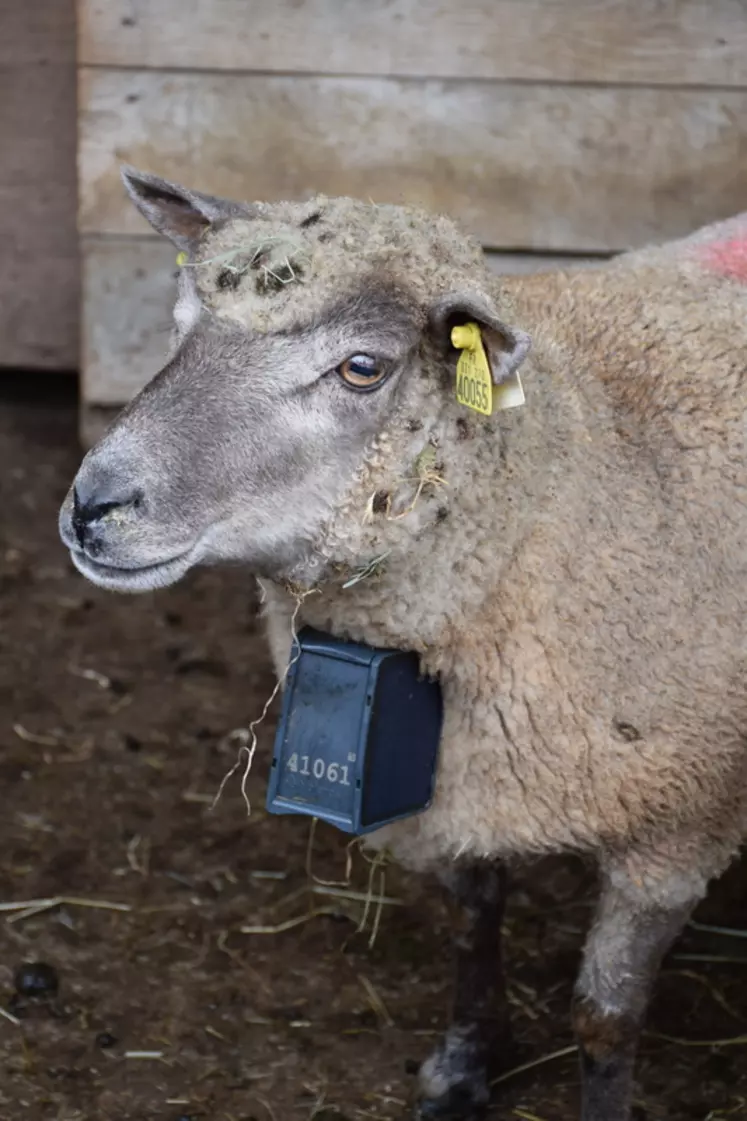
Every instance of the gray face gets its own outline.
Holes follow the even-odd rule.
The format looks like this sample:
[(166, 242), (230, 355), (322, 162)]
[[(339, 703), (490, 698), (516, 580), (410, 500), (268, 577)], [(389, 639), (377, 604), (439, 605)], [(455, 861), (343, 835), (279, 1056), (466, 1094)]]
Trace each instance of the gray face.
[[(447, 331), (456, 305), (462, 322), (476, 311), (445, 295), (454, 272), (482, 269), (479, 252), (446, 221), (394, 207), (378, 207), (345, 200), (321, 200), (313, 205), (241, 206), (185, 190), (150, 176), (127, 172), (124, 183), (140, 210), (189, 257), (181, 271), (172, 354), (166, 366), (124, 411), (108, 434), (85, 458), (60, 512), (60, 534), (81, 573), (104, 588), (139, 592), (173, 583), (196, 564), (240, 560), (260, 576), (308, 587), (318, 582), (335, 558), (325, 546), (326, 527), (335, 522), (336, 541), (350, 495), (382, 460), (394, 481), (411, 477), (413, 460), (438, 425), (447, 399), (442, 382), (454, 372)], [(487, 316), (482, 319), (497, 328), (496, 371), (525, 345)], [(349, 516), (351, 542), (360, 527), (364, 510), (359, 501)], [(407, 439), (415, 416), (420, 436)]]
[(79, 571), (100, 585), (121, 590), (141, 590), (171, 583), (195, 564), (223, 560), (245, 561), (259, 574), (290, 580), (312, 578), (319, 562), (312, 547), (324, 521), (351, 480), (367, 446), (383, 424), (395, 400), (398, 380), (414, 358), (418, 332), (395, 296), (381, 291), (343, 302), (320, 323), (281, 333), (256, 336), (203, 310), (167, 365), (121, 416), (107, 436), (86, 456), (61, 512), (60, 531)]

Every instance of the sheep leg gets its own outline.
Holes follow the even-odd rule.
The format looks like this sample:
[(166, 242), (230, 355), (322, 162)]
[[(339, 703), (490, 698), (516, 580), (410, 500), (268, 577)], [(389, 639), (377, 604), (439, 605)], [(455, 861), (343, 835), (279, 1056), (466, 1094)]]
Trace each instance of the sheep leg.
[(500, 942), (501, 925), (506, 897), (506, 877), (504, 868), (499, 863), (483, 861), (469, 864), (454, 864), (441, 878), (448, 890), (454, 913), (454, 936), (456, 963), (456, 992), (451, 1025), (437, 1049), (424, 1063), (420, 1072), (419, 1117), (426, 1118), (469, 1117), (487, 1104), (490, 1094), (490, 1078), (501, 1055), (510, 1045), (510, 1030)]
[[(582, 1083), (582, 1121), (629, 1121), (631, 1116), (635, 1055), (647, 1004), (662, 958), (685, 924), (698, 898), (684, 898), (681, 890), (672, 892), (671, 902), (661, 890), (654, 901), (630, 881), (617, 876), (615, 884), (607, 880), (602, 892), (595, 922), (585, 947), (583, 964), (576, 988), (573, 1017), (581, 1061)], [(671, 886), (681, 889), (682, 883)]]

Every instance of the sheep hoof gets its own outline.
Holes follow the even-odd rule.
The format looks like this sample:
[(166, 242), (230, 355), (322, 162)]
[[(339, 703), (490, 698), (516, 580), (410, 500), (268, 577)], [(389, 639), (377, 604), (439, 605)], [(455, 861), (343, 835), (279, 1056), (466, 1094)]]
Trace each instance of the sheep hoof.
[(421, 1097), (416, 1108), (416, 1121), (470, 1121), (470, 1119), (481, 1117), (487, 1107), (489, 1099), (489, 1086), (484, 1075), (475, 1074), (472, 1078), (451, 1086), (444, 1094), (437, 1098)]
[(416, 1112), (417, 1121), (445, 1121), (456, 1118), (462, 1121), (479, 1116), (487, 1107), (490, 1097), (490, 1088), (487, 1065), (488, 1051), (475, 1025), (468, 1027), (452, 1027), (436, 1050), (422, 1066), (419, 1074), (420, 1096)]

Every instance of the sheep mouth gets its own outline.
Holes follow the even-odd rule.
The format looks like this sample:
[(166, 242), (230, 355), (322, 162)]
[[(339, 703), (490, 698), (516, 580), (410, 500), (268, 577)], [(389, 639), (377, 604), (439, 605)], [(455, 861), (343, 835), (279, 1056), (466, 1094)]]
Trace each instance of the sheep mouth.
[(190, 548), (184, 552), (157, 562), (135, 567), (120, 567), (98, 562), (81, 550), (71, 549), (70, 554), (73, 564), (80, 574), (96, 585), (105, 589), (124, 592), (145, 592), (168, 586), (180, 580), (192, 566), (194, 549)]

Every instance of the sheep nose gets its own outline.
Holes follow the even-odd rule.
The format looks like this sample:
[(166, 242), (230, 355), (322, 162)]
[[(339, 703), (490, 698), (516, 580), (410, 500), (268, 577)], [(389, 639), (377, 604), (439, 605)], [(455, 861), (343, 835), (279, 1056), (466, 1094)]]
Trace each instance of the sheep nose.
[(133, 488), (125, 490), (110, 484), (86, 485), (78, 481), (73, 489), (72, 527), (81, 548), (85, 547), (92, 527), (103, 520), (114, 511), (121, 510), (136, 509), (142, 502), (142, 492)]

